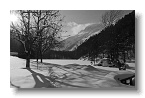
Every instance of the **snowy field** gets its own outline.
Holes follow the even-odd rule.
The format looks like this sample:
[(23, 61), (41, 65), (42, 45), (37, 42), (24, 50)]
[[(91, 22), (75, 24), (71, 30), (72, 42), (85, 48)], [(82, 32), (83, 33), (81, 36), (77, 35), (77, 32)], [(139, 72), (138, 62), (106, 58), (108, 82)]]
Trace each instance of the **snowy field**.
[[(90, 61), (84, 60), (86, 61), (80, 60), (75, 60), (69, 59), (65, 60), (63, 59), (48, 59), (50, 60), (43, 59), (43, 62), (56, 64), (63, 65), (73, 64), (86, 65), (90, 65), (91, 63)], [(36, 61), (36, 58), (35, 60), (33, 59), (32, 61)]]
[(115, 80), (114, 77), (117, 75), (130, 76), (134, 75), (135, 71), (136, 70), (132, 70), (128, 69), (124, 71), (119, 71), (118, 68), (113, 68), (97, 66), (94, 67), (90, 66), (89, 67), (90, 63), (89, 61), (73, 60), (43, 60), (44, 63), (42, 64), (38, 64), (38, 69), (37, 66), (36, 60), (31, 60), (31, 64), (30, 69), (26, 69), (25, 66), (26, 62), (25, 59), (21, 59), (16, 57), (12, 57), (11, 55), (10, 62), (10, 79), (11, 87), (22, 88), (102, 88), (106, 87), (117, 88), (134, 88), (134, 87), (120, 83), (120, 82)]

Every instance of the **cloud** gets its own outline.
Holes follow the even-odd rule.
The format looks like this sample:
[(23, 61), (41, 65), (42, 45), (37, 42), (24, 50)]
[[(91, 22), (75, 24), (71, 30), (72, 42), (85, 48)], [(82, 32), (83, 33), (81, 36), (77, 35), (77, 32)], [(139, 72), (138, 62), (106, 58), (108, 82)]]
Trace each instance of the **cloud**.
[(74, 26), (78, 25), (78, 24), (74, 22), (71, 22), (67, 23), (67, 26), (73, 27)]
[(82, 24), (78, 24), (74, 22), (70, 22), (66, 25), (70, 27), (70, 35), (73, 35), (71, 36), (78, 34), (80, 31), (85, 29), (88, 25), (92, 24), (93, 23)]

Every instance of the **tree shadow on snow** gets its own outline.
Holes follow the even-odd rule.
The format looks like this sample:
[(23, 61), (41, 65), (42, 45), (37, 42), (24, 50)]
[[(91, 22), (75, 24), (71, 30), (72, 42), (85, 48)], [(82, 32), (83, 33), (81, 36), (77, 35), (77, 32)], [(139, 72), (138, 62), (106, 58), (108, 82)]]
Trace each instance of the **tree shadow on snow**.
[[(107, 73), (107, 75), (110, 71), (98, 69), (90, 65), (84, 66), (85, 65), (73, 64), (68, 64), (63, 66), (56, 64), (43, 62), (44, 65), (48, 65), (49, 67), (55, 67), (65, 71), (69, 73), (73, 73), (71, 74), (79, 76), (79, 78), (81, 78), (85, 79), (82, 77), (87, 77), (85, 76), (92, 78), (96, 78), (93, 76), (88, 75), (90, 74), (86, 75), (88, 74), (82, 74), (84, 73), (78, 72), (77, 73), (74, 71), (78, 71), (76, 70), (81, 69), (85, 71), (91, 72), (91, 71), (99, 73), (97, 74), (102, 73)], [(98, 77), (99, 76), (95, 77), (98, 79), (100, 77), (100, 78), (101, 80), (103, 76), (104, 77), (103, 75), (102, 77), (100, 76)], [(66, 69), (73, 69), (73, 71), (70, 71)], [(49, 66), (50, 64), (51, 66)], [(85, 69), (82, 69), (83, 68)]]
[(53, 84), (54, 79), (51, 78), (47, 76), (45, 76), (32, 70), (29, 68), (24, 68), (22, 69), (26, 69), (31, 72), (36, 84), (35, 84), (34, 88), (43, 88), (41, 87), (50, 88), (55, 88), (55, 86)]
[(34, 88), (44, 88), (42, 87), (47, 88), (56, 88), (58, 87), (53, 84), (56, 83), (56, 82), (60, 84), (62, 84), (66, 86), (76, 87), (83, 88), (85, 88), (81, 86), (73, 85), (60, 81), (55, 80), (55, 79), (48, 76), (45, 76), (32, 70), (29, 68), (24, 68), (22, 69), (26, 69), (31, 72), (36, 84), (35, 84)]

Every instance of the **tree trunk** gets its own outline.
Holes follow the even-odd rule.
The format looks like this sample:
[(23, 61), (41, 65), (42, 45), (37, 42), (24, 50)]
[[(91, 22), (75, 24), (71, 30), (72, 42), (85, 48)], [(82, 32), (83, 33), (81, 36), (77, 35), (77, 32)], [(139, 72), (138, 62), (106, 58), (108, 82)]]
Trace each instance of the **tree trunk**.
[(113, 61), (113, 55), (111, 51), (110, 56), (111, 61)]
[(38, 63), (38, 50), (36, 55), (37, 65)]
[(30, 68), (30, 59), (29, 54), (26, 59), (26, 68)]
[(38, 62), (38, 56), (37, 58), (37, 64)]
[(42, 64), (42, 50), (41, 47), (42, 49), (41, 44), (40, 42), (39, 53), (40, 61)]
[(127, 55), (127, 59), (129, 59), (129, 54), (127, 50), (127, 54), (125, 55)]
[(37, 53), (37, 57), (36, 55), (37, 63), (37, 70), (38, 68), (38, 51)]
[(42, 52), (41, 55), (41, 64), (43, 62), (42, 59)]
[(126, 62), (126, 58), (125, 54), (126, 54), (124, 50), (123, 55), (124, 64)]
[(104, 52), (103, 54), (103, 59), (104, 57)]

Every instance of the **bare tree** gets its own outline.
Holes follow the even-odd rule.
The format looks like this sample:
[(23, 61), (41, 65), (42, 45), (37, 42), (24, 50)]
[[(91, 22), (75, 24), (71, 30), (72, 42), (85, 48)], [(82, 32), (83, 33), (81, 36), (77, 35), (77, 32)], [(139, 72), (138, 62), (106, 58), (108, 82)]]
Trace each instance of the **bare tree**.
[(27, 55), (26, 60), (26, 68), (29, 68), (30, 66), (30, 60), (31, 50), (31, 46), (33, 42), (32, 36), (30, 30), (30, 24), (31, 26), (30, 22), (31, 18), (30, 17), (30, 10), (26, 11), (15, 11), (20, 15), (19, 20), (20, 18), (20, 23), (16, 25), (15, 26), (12, 22), (10, 26), (11, 28), (11, 33), (15, 33), (13, 34), (13, 38), (14, 38), (19, 41), (23, 44), (26, 55)]
[(60, 17), (60, 15), (59, 11), (43, 10), (18, 10), (20, 11), (15, 11), (19, 16), (19, 22), (16, 24), (11, 23), (10, 27), (11, 33), (13, 36), (13, 38), (19, 41), (23, 44), (26, 55), (26, 67), (29, 68), (30, 66), (30, 58), (32, 51), (35, 51), (37, 55), (37, 61), (39, 56), (41, 57), (41, 63), (42, 61), (42, 56), (44, 52), (48, 49), (50, 49), (56, 47), (59, 41), (59, 32), (63, 31), (62, 30), (62, 17)]
[(37, 42), (35, 43), (37, 47), (37, 62), (38, 60), (38, 55), (41, 59), (41, 63), (43, 57), (42, 57), (46, 50), (49, 50), (57, 46), (58, 46), (59, 42), (60, 34), (59, 32), (62, 32), (62, 25), (63, 17), (60, 17), (60, 15), (59, 11), (43, 10), (34, 10), (32, 14), (33, 20), (34, 18), (34, 22), (36, 29), (35, 29), (37, 36)]
[(120, 10), (109, 10), (111, 11), (107, 11), (103, 16), (102, 14), (101, 22), (105, 25), (103, 26), (108, 26), (115, 23), (122, 13), (124, 11)]

